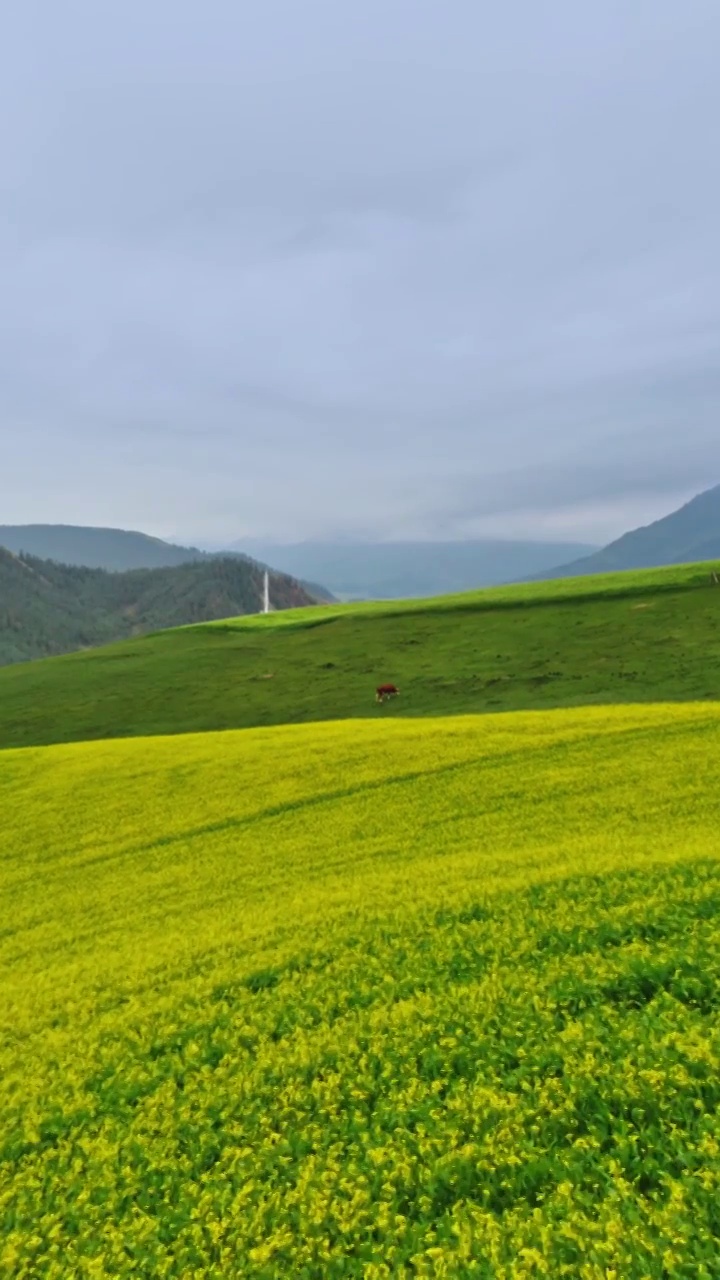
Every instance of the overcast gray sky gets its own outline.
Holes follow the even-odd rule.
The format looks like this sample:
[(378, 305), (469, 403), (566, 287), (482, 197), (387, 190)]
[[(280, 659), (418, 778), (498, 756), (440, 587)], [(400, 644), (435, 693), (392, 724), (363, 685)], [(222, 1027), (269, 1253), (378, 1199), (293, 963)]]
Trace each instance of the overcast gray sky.
[(608, 539), (720, 480), (720, 168), (718, 161), (720, 6), (717, 0), (362, 0), (60, 0), (7, 4), (0, 26), (0, 523), (40, 521), (113, 524), (183, 538), (518, 535)]

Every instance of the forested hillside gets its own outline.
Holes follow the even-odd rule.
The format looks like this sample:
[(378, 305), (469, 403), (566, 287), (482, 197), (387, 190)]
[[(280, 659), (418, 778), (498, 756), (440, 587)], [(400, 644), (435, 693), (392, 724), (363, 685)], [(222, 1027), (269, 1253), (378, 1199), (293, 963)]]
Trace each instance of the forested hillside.
[[(168, 627), (258, 612), (261, 606), (263, 569), (257, 564), (237, 557), (210, 558), (173, 567), (112, 573), (99, 569), (63, 565), (26, 556), (18, 556), (0, 547), (0, 665), (64, 653)], [(270, 596), (272, 608), (279, 610), (314, 603), (316, 599), (290, 576), (270, 573)]]

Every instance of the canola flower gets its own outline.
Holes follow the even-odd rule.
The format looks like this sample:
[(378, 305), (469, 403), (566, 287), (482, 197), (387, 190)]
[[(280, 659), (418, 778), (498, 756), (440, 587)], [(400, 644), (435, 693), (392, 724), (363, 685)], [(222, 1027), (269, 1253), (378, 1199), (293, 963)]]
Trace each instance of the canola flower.
[(352, 724), (0, 754), (4, 888), (1, 1004), (0, 1274), (15, 1277), (508, 1277), (715, 1277), (720, 1261), (720, 879), (716, 766), (720, 714), (711, 708), (669, 706), (386, 725)]

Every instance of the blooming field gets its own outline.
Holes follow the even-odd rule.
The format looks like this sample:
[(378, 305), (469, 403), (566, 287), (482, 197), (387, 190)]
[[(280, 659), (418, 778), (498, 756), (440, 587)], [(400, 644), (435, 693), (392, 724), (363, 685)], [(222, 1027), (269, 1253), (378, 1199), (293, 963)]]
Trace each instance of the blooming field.
[(719, 712), (709, 706), (604, 709), (448, 720), (336, 724), (0, 753), (3, 914), (0, 938), (0, 1274), (15, 1277), (525, 1277), (715, 1277), (720, 1267), (720, 1004)]

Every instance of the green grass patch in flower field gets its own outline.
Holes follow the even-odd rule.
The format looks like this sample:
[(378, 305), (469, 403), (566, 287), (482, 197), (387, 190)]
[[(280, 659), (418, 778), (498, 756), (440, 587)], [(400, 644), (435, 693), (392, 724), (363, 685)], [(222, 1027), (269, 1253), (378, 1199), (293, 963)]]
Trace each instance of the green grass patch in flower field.
[(0, 926), (0, 1273), (24, 1278), (211, 1277), (307, 1278), (456, 1277), (714, 1278), (720, 1265), (720, 786), (720, 708), (675, 704), (424, 720), (362, 721), (6, 751), (0, 755), (2, 918)]
[[(502, 588), (435, 600), (327, 607), (239, 619), (172, 630), (99, 649), (0, 669), (0, 746), (19, 746), (123, 736), (178, 733), (362, 717), (418, 717), (598, 704), (716, 699), (720, 696), (720, 588), (711, 584), (711, 565), (677, 567)], [(401, 697), (377, 709), (373, 701), (376, 684), (389, 680), (400, 685)]]

